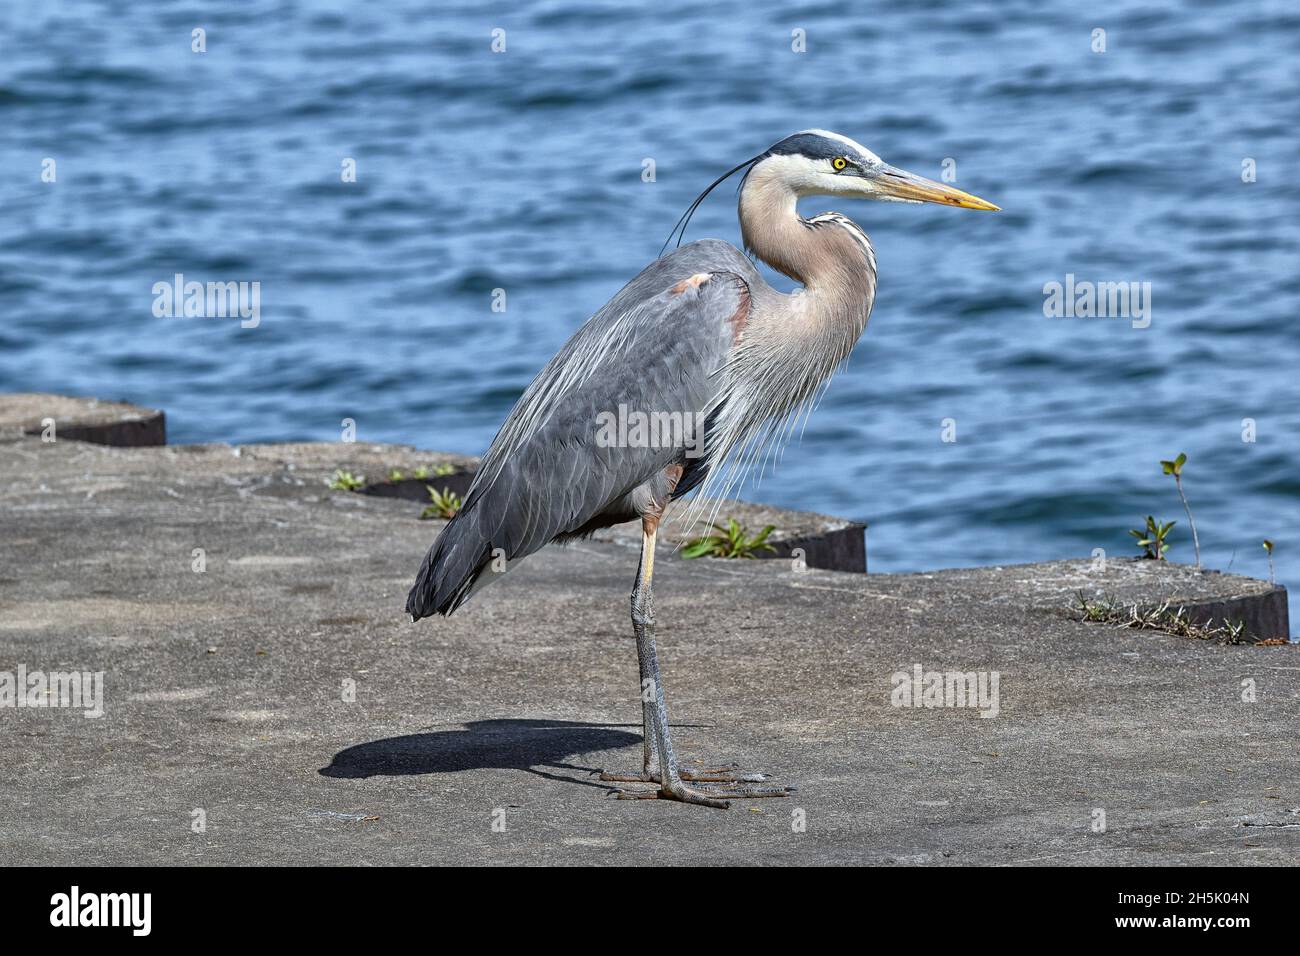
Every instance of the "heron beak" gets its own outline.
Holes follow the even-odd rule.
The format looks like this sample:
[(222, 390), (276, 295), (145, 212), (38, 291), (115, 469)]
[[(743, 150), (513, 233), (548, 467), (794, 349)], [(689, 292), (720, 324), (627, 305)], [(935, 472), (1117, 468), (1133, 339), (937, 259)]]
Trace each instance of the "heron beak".
[(998, 211), (1000, 207), (980, 198), (949, 186), (923, 178), (907, 171), (886, 165), (875, 170), (871, 180), (877, 197), (916, 202), (929, 202), (979, 210)]

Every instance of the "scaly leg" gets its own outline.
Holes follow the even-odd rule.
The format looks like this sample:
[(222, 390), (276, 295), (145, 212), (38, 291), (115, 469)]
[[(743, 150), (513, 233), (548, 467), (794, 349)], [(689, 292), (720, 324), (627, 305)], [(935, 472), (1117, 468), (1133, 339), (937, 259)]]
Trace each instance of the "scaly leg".
[[(653, 680), (648, 670), (648, 662), (638, 638), (638, 649), (640, 684), (638, 691), (642, 703), (643, 717), (643, 767), (640, 774), (618, 774), (602, 772), (599, 779), (606, 781), (629, 782), (658, 782), (658, 772), (653, 766), (653, 757), (655, 749), (655, 733), (650, 709), (649, 682)], [(631, 595), (631, 610), (635, 632), (639, 615), (644, 621), (642, 584), (645, 579), (646, 552), (643, 546), (635, 585)]]
[[(639, 792), (620, 791), (620, 799), (671, 799), (720, 808), (729, 807), (728, 801), (718, 797), (780, 797), (789, 794), (785, 788), (744, 786), (738, 781), (754, 781), (764, 779), (761, 774), (737, 775), (732, 768), (707, 768), (694, 774), (680, 770), (674, 751), (667, 716), (666, 702), (655, 643), (652, 584), (657, 518), (646, 517), (643, 521), (643, 545), (637, 581), (632, 593), (631, 614), (638, 650), (645, 731), (642, 775), (602, 774), (600, 779), (660, 783), (659, 791)], [(713, 781), (719, 786), (689, 787), (687, 782)], [(654, 770), (652, 757), (657, 757), (658, 771)]]

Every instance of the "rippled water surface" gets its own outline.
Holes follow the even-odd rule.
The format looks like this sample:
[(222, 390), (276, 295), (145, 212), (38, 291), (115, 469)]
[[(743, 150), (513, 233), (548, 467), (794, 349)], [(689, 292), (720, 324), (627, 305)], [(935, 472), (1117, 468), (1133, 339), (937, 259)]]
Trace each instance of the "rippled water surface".
[[(872, 570), (902, 570), (1134, 551), (1125, 532), (1149, 513), (1177, 520), (1173, 557), (1192, 557), (1179, 502), (1157, 459), (1188, 453), (1187, 484), (1209, 565), (1266, 576), (1262, 538), (1275, 539), (1280, 579), (1300, 583), (1300, 179), (1296, 179), (1300, 10), (1294, 3), (975, 3), (946, 0), (908, 4), (598, 3), (7, 3), (0, 11), (0, 388), (119, 397), (167, 409), (172, 441), (330, 439), (353, 416), (361, 438), (479, 454), (523, 386), (573, 329), (653, 257), (688, 201), (718, 173), (793, 130), (820, 125), (857, 138), (890, 162), (935, 178), (954, 159), (958, 185), (1001, 204), (1002, 214), (807, 199), (805, 213), (838, 207), (868, 229), (878, 252), (881, 287), (869, 330), (799, 442), (748, 497), (867, 519)], [(180, 271), (189, 279), (260, 281), (262, 322), (154, 318), (151, 285)], [(1071, 273), (1081, 280), (1151, 282), (1152, 323), (1043, 317), (1043, 285)], [(697, 215), (690, 234), (738, 240), (732, 189), (719, 189)], [(358, 182), (340, 182), (343, 158), (356, 159)], [(206, 29), (207, 53), (190, 52), (193, 28)], [(807, 53), (791, 52), (792, 30), (806, 30)], [(56, 159), (57, 182), (41, 182), (44, 158)], [(1092, 30), (1106, 29), (1106, 53), (1092, 52)], [(506, 312), (491, 311), (494, 288), (507, 290)], [(941, 441), (942, 420), (955, 420), (957, 442)], [(1242, 442), (1243, 419), (1254, 419), (1258, 441)], [(1254, 160), (1258, 182), (1242, 182), (1243, 159)], [(495, 28), (505, 30), (506, 52), (490, 51)], [(644, 159), (655, 160), (656, 182), (642, 182)]]

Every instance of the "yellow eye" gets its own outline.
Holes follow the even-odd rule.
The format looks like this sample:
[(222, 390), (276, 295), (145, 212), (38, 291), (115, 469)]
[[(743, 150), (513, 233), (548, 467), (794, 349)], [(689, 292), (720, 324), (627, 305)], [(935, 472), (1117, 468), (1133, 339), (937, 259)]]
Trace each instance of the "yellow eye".
[(833, 167), (837, 172), (845, 169), (847, 165), (847, 160), (842, 157), (835, 157), (832, 162)]

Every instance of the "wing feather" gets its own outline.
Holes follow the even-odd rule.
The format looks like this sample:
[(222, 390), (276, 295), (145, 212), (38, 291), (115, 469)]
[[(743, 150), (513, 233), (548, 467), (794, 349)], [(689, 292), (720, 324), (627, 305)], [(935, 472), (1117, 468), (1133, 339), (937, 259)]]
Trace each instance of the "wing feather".
[[(748, 305), (752, 264), (733, 246), (713, 240), (689, 244), (650, 265), (576, 332), (526, 389), (488, 449), (463, 505), (428, 552), (406, 607), (417, 619), (430, 613), (450, 613), (468, 598), (480, 576), (496, 552), (514, 561), (556, 539), (582, 533), (593, 526), (632, 517), (624, 512), (633, 491), (685, 456), (682, 447), (607, 447), (598, 441), (601, 415), (629, 412), (701, 415), (715, 397), (717, 371), (724, 366), (733, 343), (733, 318)], [(710, 279), (694, 285), (683, 280), (706, 272)]]

